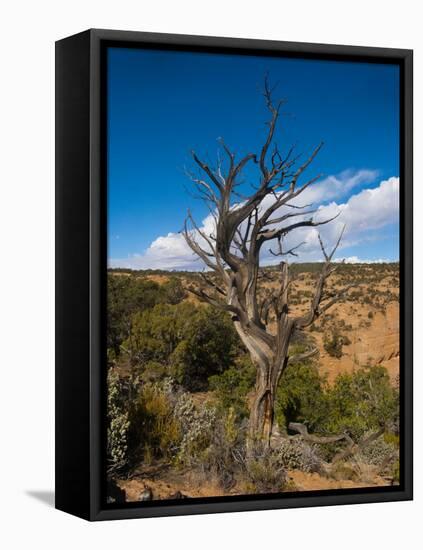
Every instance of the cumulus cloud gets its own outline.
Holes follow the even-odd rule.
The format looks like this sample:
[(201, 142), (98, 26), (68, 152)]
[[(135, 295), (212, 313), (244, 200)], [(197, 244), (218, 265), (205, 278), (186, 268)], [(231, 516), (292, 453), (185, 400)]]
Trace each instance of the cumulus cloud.
[(165, 236), (161, 236), (154, 240), (144, 254), (135, 254), (126, 260), (113, 260), (109, 263), (111, 267), (126, 267), (136, 269), (159, 269), (170, 270), (174, 269), (185, 270), (191, 270), (202, 269), (204, 266), (200, 261), (195, 259), (191, 250), (187, 245), (182, 235), (178, 233), (169, 233)]
[[(341, 172), (340, 174), (327, 176), (320, 181), (317, 185), (311, 186), (306, 190), (307, 195), (304, 195), (309, 202), (318, 204), (323, 202), (327, 202), (335, 199), (339, 199), (345, 196), (358, 186), (374, 182), (380, 173), (376, 170), (363, 169), (355, 171), (349, 169)], [(301, 200), (304, 200), (302, 195)]]
[[(335, 202), (356, 187), (375, 178), (376, 172), (368, 170), (361, 170), (357, 172), (344, 172), (338, 176), (330, 176), (314, 187), (310, 186), (297, 199), (295, 205), (317, 204), (317, 210), (313, 216), (314, 221), (322, 221), (338, 215), (334, 221), (316, 228), (301, 228), (288, 234), (284, 246), (285, 250), (304, 242), (299, 251), (298, 262), (315, 261), (321, 260), (321, 252), (318, 240), (319, 232), (328, 249), (336, 242), (345, 224), (346, 227), (344, 237), (338, 250), (338, 258), (342, 249), (382, 238), (380, 229), (398, 221), (399, 213), (399, 178), (393, 177), (381, 182), (378, 186), (362, 190), (352, 196), (345, 202)], [(195, 257), (180, 233), (169, 233), (155, 239), (144, 253), (133, 255), (126, 259), (114, 259), (109, 262), (110, 267), (124, 267), (136, 269), (199, 270), (204, 268), (203, 263)], [(263, 249), (261, 261), (264, 266), (281, 261), (270, 253), (271, 242), (268, 247)], [(203, 220), (201, 228), (207, 236), (214, 232), (214, 217), (210, 215)], [(349, 263), (366, 262), (375, 260), (361, 260), (356, 256), (346, 256), (345, 260)], [(268, 207), (274, 198), (268, 195), (262, 208)], [(283, 214), (285, 210), (281, 209), (274, 214), (275, 218)]]

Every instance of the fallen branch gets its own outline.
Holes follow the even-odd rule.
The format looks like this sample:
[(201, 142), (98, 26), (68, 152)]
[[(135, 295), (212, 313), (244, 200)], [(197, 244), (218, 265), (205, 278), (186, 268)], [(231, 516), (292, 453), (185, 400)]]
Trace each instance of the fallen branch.
[(289, 429), (298, 433), (302, 436), (305, 441), (312, 443), (323, 444), (327, 443), (331, 443), (343, 440), (352, 441), (350, 437), (346, 434), (342, 434), (330, 436), (317, 436), (309, 433), (307, 428), (303, 423), (290, 422), (288, 426)]
[(379, 438), (385, 432), (385, 428), (380, 428), (379, 430), (371, 434), (367, 437), (363, 439), (358, 443), (354, 443), (350, 438), (351, 444), (345, 449), (336, 454), (331, 463), (334, 464), (351, 456), (352, 456), (366, 447), (371, 443)]
[(368, 436), (357, 443), (353, 441), (351, 437), (346, 433), (332, 436), (317, 436), (309, 433), (306, 425), (302, 424), (303, 423), (290, 422), (288, 428), (292, 431), (299, 433), (305, 441), (318, 444), (332, 443), (344, 440), (348, 443), (348, 447), (335, 455), (331, 463), (334, 464), (351, 456), (362, 450), (383, 435), (385, 428), (381, 428)]

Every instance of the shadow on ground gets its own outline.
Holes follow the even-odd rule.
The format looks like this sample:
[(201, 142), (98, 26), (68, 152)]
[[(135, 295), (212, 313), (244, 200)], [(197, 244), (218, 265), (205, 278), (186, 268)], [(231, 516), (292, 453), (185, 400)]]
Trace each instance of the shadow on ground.
[(34, 490), (28, 490), (25, 494), (37, 500), (50, 507), (54, 507), (55, 503), (55, 494), (53, 490), (48, 491), (38, 490), (40, 491)]

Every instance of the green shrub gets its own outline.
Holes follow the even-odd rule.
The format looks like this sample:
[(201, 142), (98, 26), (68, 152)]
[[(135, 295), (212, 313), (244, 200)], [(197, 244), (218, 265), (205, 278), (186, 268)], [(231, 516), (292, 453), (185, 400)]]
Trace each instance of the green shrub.
[(132, 324), (130, 336), (124, 343), (125, 349), (131, 350), (131, 354), (136, 358), (140, 365), (145, 365), (148, 361), (153, 361), (164, 364), (169, 364), (169, 358), (183, 338), (192, 317), (196, 312), (196, 307), (188, 303), (184, 303), (176, 305), (159, 304), (150, 309), (136, 313), (132, 319)]
[(342, 357), (343, 338), (337, 328), (333, 328), (331, 332), (325, 333), (323, 341), (323, 345), (325, 350), (329, 355), (333, 357), (338, 358)]
[[(306, 424), (310, 433), (325, 435), (347, 433), (357, 442), (364, 437), (366, 433), (378, 430), (382, 427), (393, 432), (386, 444), (398, 446), (398, 436), (394, 434), (398, 424), (399, 404), (399, 390), (392, 386), (386, 369), (382, 366), (369, 366), (358, 368), (354, 373), (338, 375), (332, 386), (327, 385), (325, 377), (320, 375), (315, 365), (311, 361), (294, 365), (289, 365), (283, 374), (277, 391), (275, 403), (275, 417), (281, 428), (287, 429), (290, 422), (300, 422)], [(319, 445), (319, 451), (323, 459), (330, 460), (345, 445), (340, 442), (329, 444)]]
[(276, 451), (282, 465), (287, 469), (297, 469), (306, 472), (316, 472), (320, 470), (322, 462), (317, 450), (317, 446), (308, 444), (300, 438), (296, 438), (294, 439), (286, 439), (281, 442)]
[(205, 405), (199, 408), (195, 407), (191, 397), (186, 394), (182, 394), (179, 398), (175, 405), (174, 412), (174, 417), (181, 426), (183, 435), (179, 447), (177, 455), (177, 461), (186, 466), (200, 465), (203, 461), (203, 455), (211, 443), (216, 423), (216, 411), (213, 407)]
[(135, 312), (142, 311), (153, 307), (157, 304), (165, 301), (166, 297), (162, 287), (157, 283), (147, 279), (133, 277), (133, 276), (109, 274), (108, 278), (107, 301), (107, 324), (108, 348), (112, 348), (116, 356), (119, 356), (121, 343), (128, 338), (131, 328), (131, 319)]
[(130, 425), (128, 412), (124, 409), (124, 401), (121, 383), (118, 374), (111, 367), (108, 372), (107, 381), (107, 419), (108, 423), (107, 430), (107, 451), (108, 473), (114, 473), (124, 471), (128, 464), (128, 432)]
[(208, 376), (221, 373), (232, 365), (240, 347), (239, 338), (228, 315), (214, 308), (194, 305), (186, 302), (174, 305), (159, 304), (151, 309), (133, 315), (130, 337), (123, 343), (125, 347), (137, 361), (142, 368), (150, 362), (158, 363), (166, 366), (167, 373), (186, 389), (190, 391), (199, 391), (208, 389)]
[(253, 488), (253, 492), (262, 493), (277, 493), (283, 490), (287, 482), (287, 477), (286, 470), (278, 454), (272, 451), (267, 451), (263, 452), (258, 452), (256, 456), (249, 458), (245, 461), (245, 473)]
[(146, 383), (141, 385), (136, 399), (131, 408), (131, 416), (130, 447), (134, 454), (135, 462), (141, 456), (145, 462), (150, 462), (156, 459), (172, 460), (176, 454), (182, 439), (182, 431), (180, 423), (174, 415), (174, 400), (171, 387), (166, 382), (160, 383)]
[(322, 427), (330, 433), (339, 433), (348, 432), (357, 442), (366, 432), (378, 429), (382, 426), (388, 427), (395, 422), (398, 416), (399, 396), (397, 390), (391, 386), (389, 376), (385, 368), (381, 366), (365, 366), (350, 374), (346, 373), (338, 375), (333, 386), (327, 390), (328, 408), (328, 414)]
[(387, 431), (384, 435), (384, 441), (388, 444), (392, 444), (395, 448), (399, 449), (400, 439), (398, 434), (391, 431)]
[(233, 408), (237, 416), (242, 418), (248, 415), (247, 396), (254, 386), (256, 375), (256, 370), (248, 355), (243, 355), (235, 361), (234, 365), (225, 370), (222, 374), (209, 377), (209, 388), (214, 391), (219, 401), (219, 405), (224, 411)]
[(320, 375), (317, 367), (313, 362), (308, 361), (298, 364), (289, 364), (284, 372), (282, 376), (277, 390), (275, 404), (275, 417), (279, 424), (283, 428), (287, 428), (290, 422), (306, 422), (311, 432), (319, 428), (324, 421), (328, 413), (327, 397), (325, 393), (326, 379)]
[(142, 367), (141, 371), (141, 380), (144, 382), (159, 382), (163, 380), (168, 377), (168, 370), (167, 366), (163, 364), (156, 361), (149, 361)]
[(201, 455), (201, 469), (206, 472), (208, 477), (213, 476), (224, 490), (228, 490), (234, 485), (236, 477), (240, 473), (245, 457), (245, 432), (237, 421), (234, 409), (232, 407), (219, 417), (217, 417), (211, 437), (210, 444)]
[(184, 328), (183, 340), (179, 343), (170, 358), (174, 375), (177, 381), (185, 388), (190, 391), (203, 391), (208, 389), (208, 378), (213, 375), (222, 373), (233, 364), (236, 356), (240, 349), (240, 342), (230, 317), (225, 313), (215, 308), (209, 307), (199, 307)]
[(187, 295), (179, 278), (173, 277), (167, 282), (161, 285), (156, 282), (143, 277), (126, 274), (109, 273), (107, 290), (108, 340), (108, 348), (112, 349), (115, 355), (119, 357), (121, 344), (128, 338), (131, 330), (132, 318), (135, 313), (153, 308), (157, 304), (167, 303), (175, 305), (180, 303)]
[(364, 448), (360, 452), (356, 457), (366, 463), (379, 467), (381, 472), (384, 473), (391, 470), (399, 455), (398, 449), (394, 444), (386, 442), (384, 438), (380, 437)]
[(162, 288), (164, 300), (167, 303), (175, 305), (183, 301), (187, 294), (183, 287), (180, 278), (172, 277), (169, 281), (162, 285)]

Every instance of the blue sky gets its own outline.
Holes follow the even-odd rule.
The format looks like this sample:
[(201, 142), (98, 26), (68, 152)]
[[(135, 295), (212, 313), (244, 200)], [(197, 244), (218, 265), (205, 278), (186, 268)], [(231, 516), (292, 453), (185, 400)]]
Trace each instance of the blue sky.
[[(264, 138), (268, 116), (262, 94), (264, 76), (267, 72), (271, 82), (278, 85), (273, 95), (287, 100), (276, 136), (280, 148), (285, 151), (293, 142), (304, 155), (323, 139), (325, 145), (309, 169), (308, 176), (322, 172), (324, 176), (315, 195), (316, 204), (330, 210), (342, 208), (347, 226), (346, 236), (337, 256), (367, 260), (398, 260), (399, 92), (399, 68), (389, 65), (131, 49), (109, 48), (108, 55), (108, 205), (109, 264), (115, 266), (147, 268), (197, 268), (178, 234), (189, 206), (198, 221), (207, 225), (207, 208), (189, 194), (190, 184), (183, 167), (192, 168), (191, 149), (214, 162), (218, 151), (218, 138), (222, 137), (231, 149), (240, 155), (259, 150)], [(316, 251), (311, 244), (301, 260), (315, 259)], [(323, 235), (329, 241), (335, 237), (336, 226)]]

